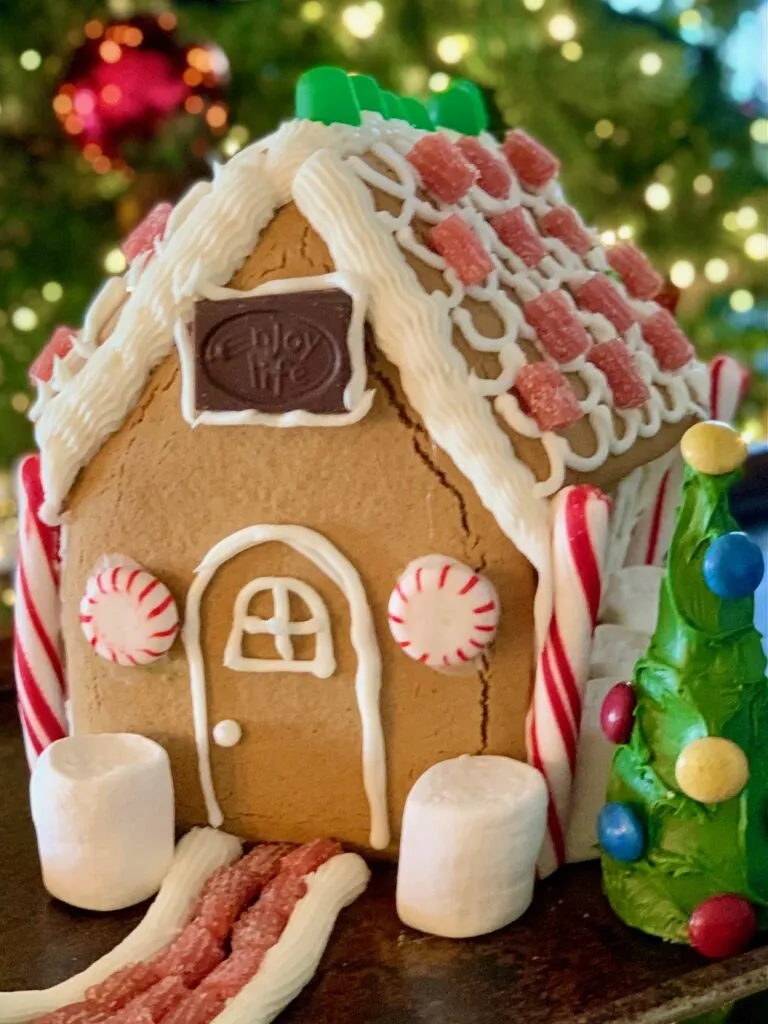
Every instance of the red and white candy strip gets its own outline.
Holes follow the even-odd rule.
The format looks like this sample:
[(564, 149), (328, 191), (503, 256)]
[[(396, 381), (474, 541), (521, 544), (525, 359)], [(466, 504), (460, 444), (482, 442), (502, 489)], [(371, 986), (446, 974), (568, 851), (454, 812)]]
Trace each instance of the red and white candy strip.
[(179, 628), (179, 618), (177, 606), (168, 588), (152, 574), (123, 556), (110, 556), (105, 567), (94, 572), (88, 580), (80, 606), (80, 620), (84, 635), (96, 654), (108, 661), (124, 666), (133, 666), (149, 664), (164, 656), (173, 643)]
[(529, 762), (544, 775), (549, 791), (547, 832), (538, 865), (540, 875), (544, 878), (565, 862), (565, 838), (568, 822), (582, 712), (582, 699), (588, 676), (590, 651), (601, 597), (609, 534), (610, 499), (598, 489), (588, 484), (565, 488), (552, 501), (552, 542), (553, 610), (547, 635), (537, 663), (533, 697), (527, 721), (527, 742)]
[[(679, 453), (672, 465), (661, 477), (651, 506), (642, 516), (634, 528), (626, 559), (626, 565), (663, 565), (673, 533), (684, 475), (684, 463)], [(729, 423), (733, 422), (749, 387), (750, 377), (748, 371), (733, 356), (719, 355), (710, 363), (710, 418)]]
[(500, 607), (497, 592), (489, 580), (469, 567), (449, 557), (438, 555), (428, 555), (411, 562), (400, 577), (389, 599), (389, 623), (392, 635), (406, 655), (433, 668), (450, 668), (469, 662), (483, 652), (493, 642), (499, 621)]
[(712, 419), (732, 424), (737, 414), (739, 407), (749, 388), (750, 380), (750, 372), (733, 357), (728, 355), (718, 355), (710, 362), (710, 415)]
[(22, 459), (19, 471), (19, 537), (14, 626), (14, 664), (19, 710), (28, 762), (31, 768), (44, 748), (67, 734), (65, 710), (65, 685), (60, 643), (59, 565), (59, 529), (42, 523), (38, 515), (44, 499), (39, 454), (33, 454)]

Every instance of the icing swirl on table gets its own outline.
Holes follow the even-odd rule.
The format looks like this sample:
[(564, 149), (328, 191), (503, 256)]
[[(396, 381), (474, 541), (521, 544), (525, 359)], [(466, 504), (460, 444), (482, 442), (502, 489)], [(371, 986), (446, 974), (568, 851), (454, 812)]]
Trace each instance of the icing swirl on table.
[(118, 945), (83, 971), (48, 989), (11, 992), (0, 992), (0, 1024), (23, 1024), (84, 998), (87, 989), (100, 983), (122, 968), (135, 963), (149, 960), (173, 941), (191, 918), (199, 895), (206, 881), (215, 870), (236, 861), (243, 851), (240, 840), (226, 833), (212, 829), (192, 829), (177, 845), (172, 864), (155, 899), (140, 924)]
[(213, 1024), (269, 1024), (292, 1001), (314, 976), (340, 911), (359, 897), (367, 887), (371, 873), (361, 857), (351, 852), (333, 857), (307, 878), (307, 893), (297, 904), (279, 940), (268, 951), (256, 974), (214, 1019)]

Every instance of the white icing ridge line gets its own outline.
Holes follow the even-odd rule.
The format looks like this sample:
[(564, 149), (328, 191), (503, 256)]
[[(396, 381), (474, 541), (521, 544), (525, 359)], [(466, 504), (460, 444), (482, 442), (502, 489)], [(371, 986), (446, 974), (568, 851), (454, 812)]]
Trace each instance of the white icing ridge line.
[(117, 429), (140, 396), (149, 373), (172, 349), (174, 320), (190, 314), (202, 282), (225, 284), (252, 250), (261, 231), (270, 222), (278, 199), (266, 170), (263, 155), (251, 148), (234, 157), (218, 175), (210, 191), (199, 199), (188, 216), (144, 270), (110, 338), (93, 353), (70, 386), (49, 402), (37, 422), (36, 437), (42, 456), (42, 472), (46, 498), (41, 515), (47, 521), (55, 521), (63, 501), (80, 469), (96, 454), (106, 437)]
[[(307, 582), (291, 577), (261, 577), (246, 584), (236, 596), (232, 628), (225, 646), (223, 663), (225, 667), (236, 671), (270, 673), (281, 672), (310, 673), (321, 679), (328, 679), (336, 669), (330, 618), (327, 608), (320, 594)], [(246, 657), (243, 653), (244, 634), (273, 636), (279, 659)], [(249, 606), (255, 595), (266, 591), (272, 594), (274, 606), (273, 616), (269, 619), (247, 614)], [(315, 636), (316, 654), (312, 659), (295, 660), (291, 636)], [(311, 618), (303, 620), (292, 620), (290, 614), (290, 593), (294, 593), (307, 605)]]
[(206, 881), (214, 871), (235, 861), (242, 854), (242, 844), (236, 837), (214, 829), (194, 829), (182, 838), (176, 848), (174, 859), (157, 896), (139, 925), (114, 948), (83, 971), (63, 982), (48, 989), (11, 992), (0, 992), (0, 1024), (24, 1024), (69, 1004), (83, 999), (88, 988), (101, 982), (125, 966), (150, 959), (174, 940), (191, 918), (196, 901)]
[[(346, 167), (337, 154), (321, 150), (304, 163), (294, 182), (294, 200), (327, 245), (338, 269), (365, 275), (371, 289), (371, 309), (377, 344), (398, 369), (406, 396), (421, 417), (434, 442), (446, 451), (461, 472), (471, 481), (485, 507), (493, 514), (502, 530), (539, 571), (535, 613), (537, 637), (543, 641), (551, 610), (547, 503), (531, 494), (536, 482), (532, 472), (516, 458), (510, 441), (497, 422), (488, 401), (468, 386), (465, 361), (451, 343), (451, 321), (445, 306), (426, 293), (405, 260), (388, 228), (377, 219), (371, 194), (351, 168)], [(346, 198), (343, 207), (337, 201), (342, 195)]]
[(298, 410), (278, 414), (258, 412), (253, 410), (231, 411), (197, 411), (195, 399), (196, 359), (194, 342), (185, 316), (175, 323), (174, 335), (180, 358), (182, 377), (182, 395), (181, 402), (183, 418), (193, 427), (202, 424), (223, 426), (236, 425), (258, 425), (274, 427), (333, 427), (349, 425), (360, 421), (371, 409), (375, 390), (366, 391), (367, 371), (364, 342), (367, 305), (367, 290), (364, 282), (359, 276), (337, 273), (269, 281), (246, 292), (202, 282), (199, 297), (213, 301), (250, 298), (335, 289), (343, 291), (352, 298), (352, 311), (347, 338), (352, 374), (342, 397), (348, 412), (336, 414), (316, 413)]
[(307, 893), (297, 904), (279, 940), (266, 954), (255, 976), (226, 1006), (212, 1024), (269, 1024), (301, 991), (315, 974), (339, 913), (358, 898), (366, 889), (371, 873), (361, 857), (352, 852), (334, 856), (307, 879)]
[(372, 615), (361, 579), (356, 569), (334, 545), (319, 533), (303, 526), (289, 525), (257, 524), (233, 533), (219, 542), (207, 552), (188, 591), (182, 638), (188, 662), (200, 781), (210, 824), (217, 827), (223, 823), (223, 815), (217, 799), (211, 769), (205, 671), (201, 642), (200, 613), (203, 593), (220, 566), (240, 552), (270, 541), (284, 543), (312, 562), (339, 587), (349, 603), (351, 624), (350, 637), (357, 659), (355, 689), (361, 723), (363, 783), (370, 811), (370, 845), (375, 849), (385, 849), (390, 839), (386, 785), (387, 781), (385, 747), (379, 703), (381, 683), (381, 658)]

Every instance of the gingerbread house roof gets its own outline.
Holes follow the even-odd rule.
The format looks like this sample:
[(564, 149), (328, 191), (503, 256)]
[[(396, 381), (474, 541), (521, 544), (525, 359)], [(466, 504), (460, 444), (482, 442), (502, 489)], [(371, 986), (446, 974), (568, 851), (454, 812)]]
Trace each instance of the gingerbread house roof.
[[(173, 348), (175, 326), (191, 319), (195, 301), (226, 285), (253, 249), (278, 208), (293, 201), (328, 247), (338, 272), (358, 282), (377, 345), (399, 371), (405, 394), (432, 437), (470, 481), (503, 530), (542, 574), (549, 560), (547, 500), (573, 471), (584, 475), (707, 408), (708, 375), (672, 319), (652, 298), (661, 281), (639, 252), (628, 245), (607, 252), (565, 200), (557, 180), (557, 159), (523, 132), (513, 131), (500, 143), (475, 122), (433, 130), (418, 106), (399, 107), (387, 99), (388, 113), (359, 107), (366, 90), (353, 89), (342, 72), (333, 72), (336, 87), (344, 78), (346, 109), (338, 116), (298, 117), (214, 169), (213, 181), (196, 185), (176, 206), (151, 247), (134, 257), (125, 277), (109, 280), (95, 300), (68, 356), (54, 359), (51, 380), (41, 383), (34, 413), (45, 491), (44, 516), (56, 518), (78, 473), (135, 406), (152, 370)], [(547, 471), (537, 475), (519, 449), (532, 441), (546, 452)], [(314, 91), (303, 82), (306, 114), (318, 96), (316, 76)], [(454, 92), (452, 104), (465, 111), (466, 100)]]

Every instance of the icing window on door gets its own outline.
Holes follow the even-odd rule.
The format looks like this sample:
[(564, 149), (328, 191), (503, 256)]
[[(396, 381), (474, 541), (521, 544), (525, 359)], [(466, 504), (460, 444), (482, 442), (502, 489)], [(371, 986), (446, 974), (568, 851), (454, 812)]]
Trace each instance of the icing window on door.
[[(329, 613), (323, 599), (315, 589), (305, 582), (290, 577), (265, 577), (252, 580), (241, 589), (235, 600), (233, 623), (224, 651), (224, 665), (229, 669), (246, 672), (285, 672), (310, 673), (319, 678), (329, 678), (336, 668)], [(245, 636), (265, 633), (273, 637), (277, 658), (248, 657), (243, 653)], [(255, 596), (264, 592), (272, 593), (273, 613), (271, 619), (249, 614), (249, 608)], [(314, 658), (296, 660), (292, 638), (297, 636), (315, 636)], [(311, 613), (309, 619), (295, 619), (291, 618), (290, 597), (291, 593), (302, 600)]]

